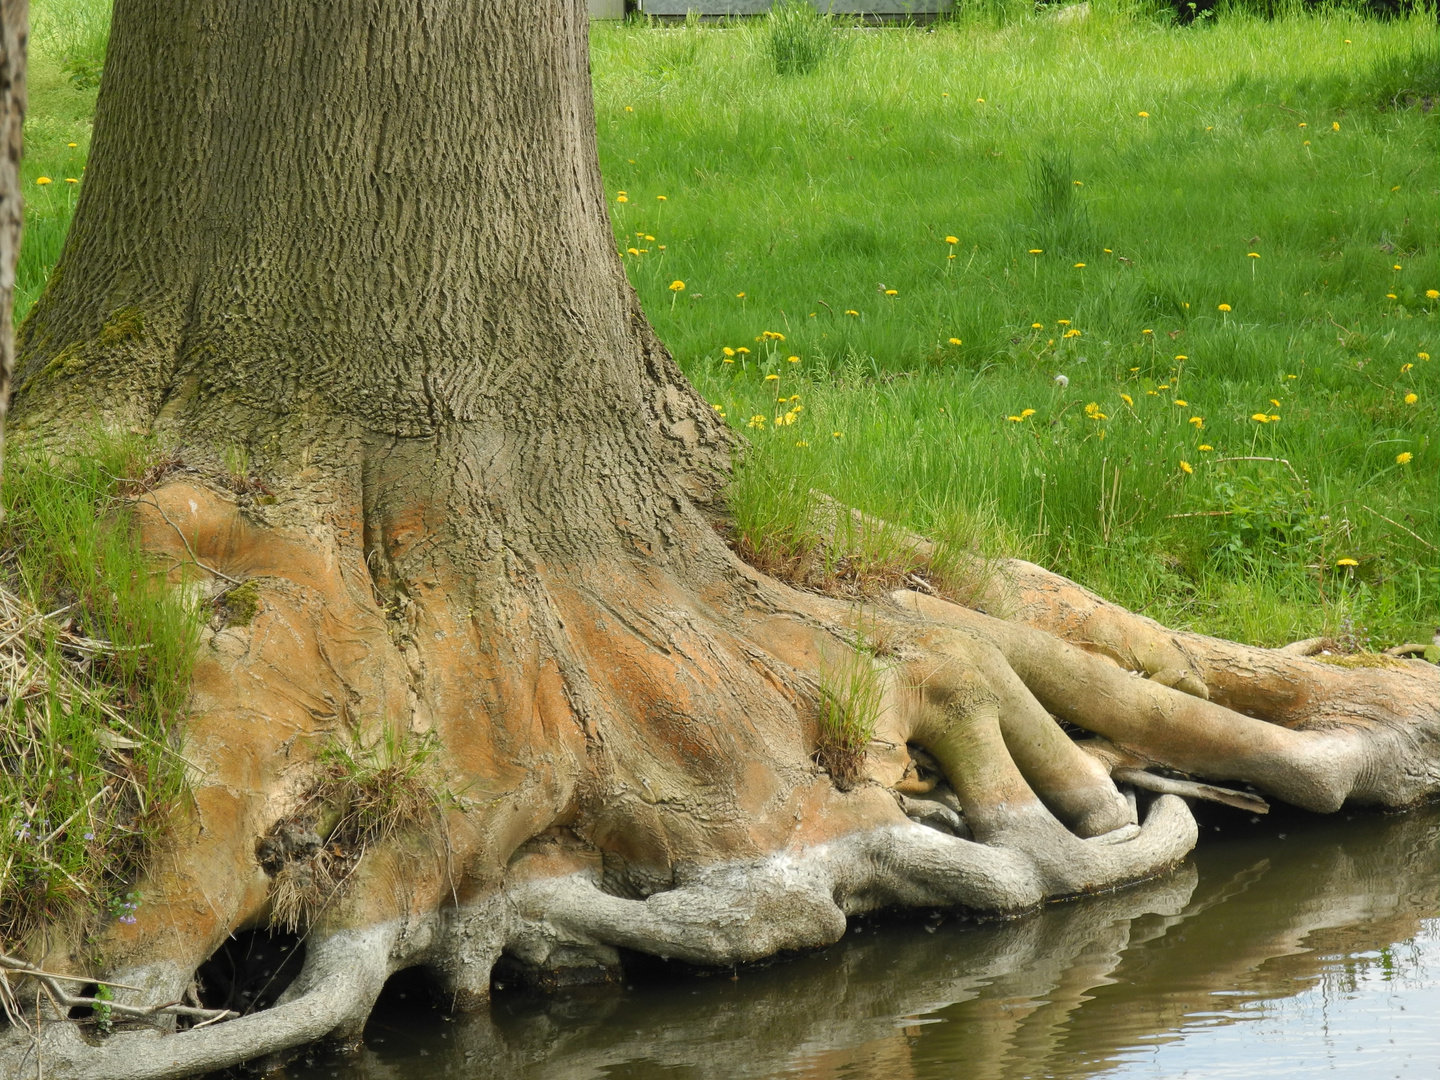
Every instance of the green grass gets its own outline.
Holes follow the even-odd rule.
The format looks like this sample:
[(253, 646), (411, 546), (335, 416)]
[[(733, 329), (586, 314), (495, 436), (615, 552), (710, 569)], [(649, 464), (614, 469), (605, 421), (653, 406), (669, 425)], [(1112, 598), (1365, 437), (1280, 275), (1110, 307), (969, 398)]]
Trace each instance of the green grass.
[(75, 914), (132, 919), (136, 897), (129, 893), (149, 848), (184, 789), (184, 764), (172, 746), (171, 731), (185, 709), (200, 621), (139, 548), (129, 527), (128, 499), (137, 490), (124, 479), (142, 476), (151, 455), (148, 445), (135, 438), (99, 443), (93, 452), (57, 462), (40, 453), (9, 453), (3, 482), (4, 519), (0, 523), (0, 582), (6, 591), (4, 641), (0, 656), (0, 948), (25, 947), (41, 929)]
[[(28, 103), (21, 174), (25, 200), (24, 235), (18, 269), (14, 311), (17, 324), (39, 296), (59, 256), (77, 199), (90, 141), (91, 124), (98, 90), (98, 78), (108, 37), (110, 3), (105, 0), (37, 0), (32, 6), (28, 73)], [(43, 176), (49, 184), (37, 184)]]
[[(847, 30), (849, 41), (808, 75), (777, 75), (765, 24), (726, 28), (596, 27), (591, 36), (601, 156), (618, 244), (648, 314), (693, 381), (751, 441), (731, 494), (739, 532), (753, 547), (803, 533), (804, 501), (812, 487), (923, 533), (962, 534), (989, 549), (1030, 557), (1164, 621), (1263, 644), (1343, 632), (1380, 644), (1428, 638), (1440, 623), (1435, 430), (1437, 309), (1438, 116), (1414, 103), (1436, 87), (1434, 12), (1383, 23), (1334, 13), (1260, 20), (1234, 14), (1180, 29), (1097, 5), (1081, 22), (1025, 12), (919, 29)], [(672, 308), (671, 281), (687, 285)]]

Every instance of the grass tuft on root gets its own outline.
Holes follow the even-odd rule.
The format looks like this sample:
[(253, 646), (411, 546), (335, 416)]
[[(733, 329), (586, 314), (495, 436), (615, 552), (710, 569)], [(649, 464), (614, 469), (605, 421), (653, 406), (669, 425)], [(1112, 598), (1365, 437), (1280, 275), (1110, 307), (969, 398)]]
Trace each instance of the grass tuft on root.
[(876, 656), (884, 647), (884, 642), (873, 642), (862, 627), (856, 631), (854, 650), (847, 649), (837, 657), (822, 655), (819, 667), (819, 726), (814, 760), (841, 790), (849, 790), (861, 777), (866, 750), (873, 739), (883, 710), (883, 667)]
[(257, 859), (274, 880), (271, 891), (271, 924), (293, 933), (306, 926), (338, 895), (368, 849), (390, 841), (409, 829), (441, 831), (444, 809), (451, 798), (439, 776), (435, 760), (440, 746), (433, 737), (402, 734), (386, 724), (379, 739), (367, 746), (358, 733), (348, 743), (337, 739), (318, 754), (319, 773), (295, 811), (274, 825), (257, 846)]

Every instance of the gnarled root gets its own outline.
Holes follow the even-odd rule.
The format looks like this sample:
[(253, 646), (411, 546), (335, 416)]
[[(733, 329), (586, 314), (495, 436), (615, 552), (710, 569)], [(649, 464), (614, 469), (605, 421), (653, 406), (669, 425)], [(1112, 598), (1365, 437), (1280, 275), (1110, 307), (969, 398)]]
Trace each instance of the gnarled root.
[[(710, 965), (728, 965), (836, 941), (852, 914), (888, 906), (955, 907), (1014, 914), (1052, 898), (1113, 888), (1165, 872), (1195, 844), (1196, 827), (1182, 799), (1162, 793), (1141, 821), (1111, 773), (1158, 764), (1209, 778), (1242, 780), (1304, 807), (1332, 809), (1348, 799), (1400, 803), (1435, 789), (1434, 703), (1405, 712), (1407, 695), (1434, 682), (1417, 664), (1346, 672), (1300, 657), (1267, 658), (1263, 677), (1291, 685), (1277, 718), (1246, 716), (1222, 647), (1152, 640), (1150, 627), (1109, 609), (1072, 642), (1041, 627), (1046, 618), (1000, 619), (910, 591), (864, 610), (788, 589), (730, 559), (698, 516), (664, 568), (645, 558), (594, 559), (581, 568), (523, 561), (483, 533), (430, 545), (422, 506), (376, 501), (362, 531), (313, 515), (311, 498), (264, 525), (206, 486), (178, 479), (151, 493), (139, 511), (148, 547), (257, 584), (257, 613), (246, 625), (212, 624), (197, 671), (185, 755), (206, 770), (194, 792), (194, 814), (145, 884), (138, 926), (111, 930), (107, 977), (141, 988), (119, 998), (138, 1009), (183, 998), (198, 966), (232, 934), (275, 918), (279, 883), (327, 840), (321, 820), (280, 828), (308, 806), (322, 752), (337, 739), (425, 738), (437, 745), (444, 839), (397, 833), (347, 857), (348, 884), (298, 915), (310, 938), (302, 973), (270, 1009), (185, 1031), (127, 1030), (91, 1043), (54, 1014), (34, 1042), (16, 1028), (0, 1046), (0, 1067), (21, 1076), (43, 1055), (46, 1076), (130, 1078), (188, 1076), (320, 1038), (354, 1038), (387, 976), (402, 967), (426, 965), (461, 1003), (482, 1003), (501, 956), (560, 979), (613, 977), (623, 948)], [(829, 702), (867, 733), (870, 740), (845, 791), (814, 765)], [(400, 449), (379, 453), (369, 481), (437, 468), (432, 458)], [(1294, 719), (1306, 694), (1349, 712), (1346, 724)], [(875, 694), (846, 699), (832, 687), (837, 653)], [(1109, 741), (1086, 746), (1064, 733), (1057, 716)], [(42, 965), (60, 973), (81, 964), (60, 950)], [(304, 844), (262, 842), (295, 831)], [(184, 546), (165, 519), (184, 523)]]
[(7, 1076), (33, 1075), (81, 1080), (167, 1080), (199, 1074), (319, 1039), (348, 1028), (358, 1032), (390, 972), (397, 927), (392, 924), (328, 936), (312, 943), (300, 975), (274, 1008), (173, 1035), (160, 1030), (127, 1032), (92, 1046), (72, 1023), (39, 1021), (39, 1031), (28, 1036), (13, 1031), (8, 1041), (0, 1037), (0, 1062)]
[(1096, 600), (1085, 618), (1074, 615), (1073, 597), (1089, 597), (1079, 587), (1034, 568), (1026, 573), (1062, 599), (1047, 608), (1031, 597), (1026, 621), (1003, 620), (914, 592), (896, 593), (897, 602), (927, 619), (942, 621), (993, 643), (1048, 712), (1102, 737), (1144, 760), (1211, 779), (1244, 781), (1295, 805), (1321, 812), (1334, 811), (1347, 802), (1403, 807), (1440, 792), (1440, 670), (1420, 661), (1388, 660), (1373, 666), (1345, 667), (1284, 653), (1166, 631), (1155, 623)]

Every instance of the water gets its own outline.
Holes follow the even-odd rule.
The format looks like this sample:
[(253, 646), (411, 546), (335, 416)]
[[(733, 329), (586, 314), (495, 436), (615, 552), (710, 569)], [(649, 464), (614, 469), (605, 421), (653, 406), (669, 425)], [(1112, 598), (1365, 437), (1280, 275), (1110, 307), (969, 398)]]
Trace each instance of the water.
[(819, 953), (704, 978), (651, 963), (625, 986), (599, 987), (548, 998), (510, 989), (497, 990), (489, 1014), (453, 1015), (429, 1006), (418, 984), (399, 976), (382, 1000), (358, 1053), (316, 1052), (285, 1072), (293, 1080), (465, 1080), (484, 1078), (728, 1080), (760, 1077), (1017, 1080), (1028, 1077), (1086, 1078), (1440, 1077), (1440, 807), (1398, 816), (1357, 814), (1322, 818), (1280, 813), (1254, 822), (1228, 811), (1205, 812), (1203, 842), (1191, 860), (1168, 878), (1117, 894), (1052, 905), (1034, 916), (1002, 924), (889, 916), (854, 923), (843, 941)]

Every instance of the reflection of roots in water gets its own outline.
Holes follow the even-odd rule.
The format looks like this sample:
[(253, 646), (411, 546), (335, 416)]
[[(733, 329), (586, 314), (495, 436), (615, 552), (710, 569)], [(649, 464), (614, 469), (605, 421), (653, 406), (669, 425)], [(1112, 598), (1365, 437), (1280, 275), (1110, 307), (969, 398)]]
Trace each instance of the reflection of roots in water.
[[(444, 1025), (446, 1051), (499, 1075), (592, 1076), (639, 1059), (658, 1067), (685, 1067), (691, 1076), (766, 1077), (789, 1071), (811, 1078), (849, 1075), (909, 1077), (918, 1061), (964, 1063), (966, 1076), (982, 1079), (1058, 1072), (1076, 1077), (1105, 1070), (1124, 1048), (1173, 1036), (1198, 1013), (1216, 1013), (1215, 990), (1230, 991), (1229, 1003), (1287, 997), (1311, 985), (1330, 957), (1375, 951), (1413, 936), (1440, 901), (1433, 856), (1440, 838), (1440, 810), (1432, 808), (1394, 819), (1359, 815), (1352, 822), (1285, 817), (1208, 847), (1174, 875), (1124, 892), (1053, 905), (1035, 915), (1010, 922), (893, 927), (855, 926), (844, 944), (815, 957), (738, 971), (738, 982), (659, 976), (629, 994), (606, 988), (542, 999), (500, 991), (488, 1012)], [(407, 1074), (368, 1051), (353, 1066), (357, 1080)], [(380, 1009), (371, 1030), (417, 1028), (418, 1016), (391, 1025)], [(1210, 816), (1231, 829), (1244, 815)], [(386, 1057), (396, 1049), (397, 1035), (387, 1032)], [(432, 1057), (425, 1069), (444, 1067)]]

